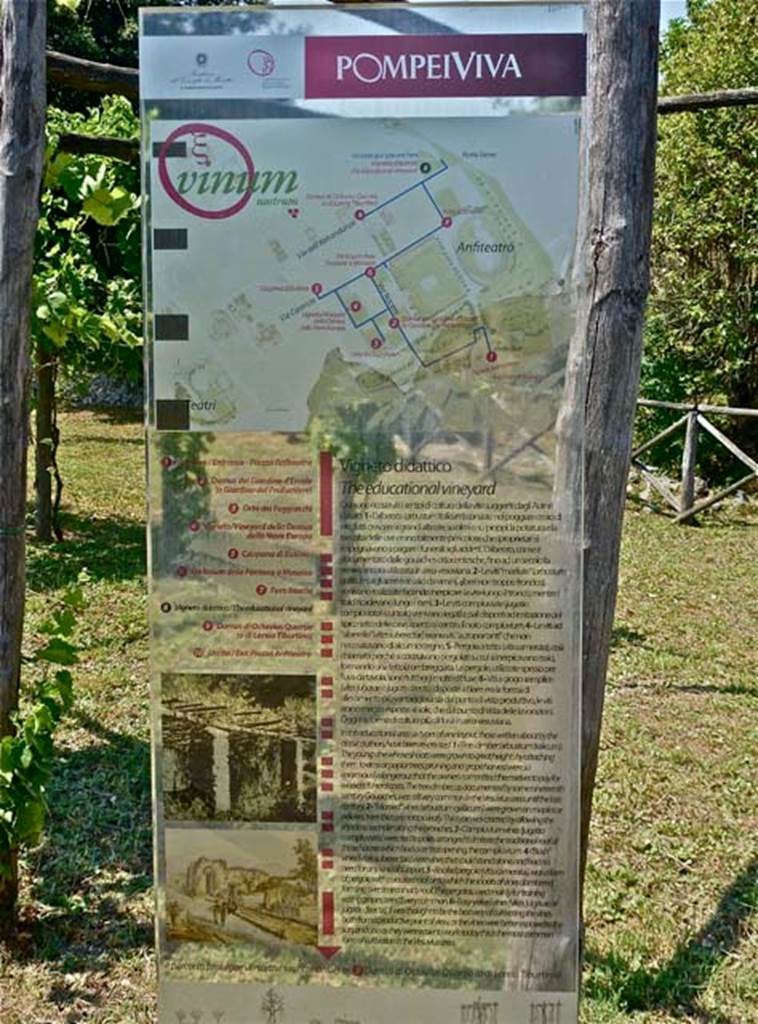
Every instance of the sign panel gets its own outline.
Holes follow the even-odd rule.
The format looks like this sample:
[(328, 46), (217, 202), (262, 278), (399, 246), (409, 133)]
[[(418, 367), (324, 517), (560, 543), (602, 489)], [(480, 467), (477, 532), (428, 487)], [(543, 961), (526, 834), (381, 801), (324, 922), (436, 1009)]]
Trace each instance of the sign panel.
[[(577, 1019), (580, 554), (562, 518), (557, 431), (573, 315), (569, 284), (579, 193), (578, 152), (586, 58), (581, 6), (468, 5), (143, 11), (141, 22), (148, 331), (150, 548), (156, 857), (161, 1021), (231, 1024), (379, 1024), (413, 1022), (569, 1024)], [(582, 438), (562, 436), (575, 451)]]

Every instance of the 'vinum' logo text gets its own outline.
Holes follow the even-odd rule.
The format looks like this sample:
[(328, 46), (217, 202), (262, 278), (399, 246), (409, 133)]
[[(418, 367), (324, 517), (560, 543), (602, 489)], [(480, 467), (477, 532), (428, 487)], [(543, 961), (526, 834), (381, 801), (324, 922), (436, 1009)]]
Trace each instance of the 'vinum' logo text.
[(257, 193), (290, 194), (297, 191), (298, 184), (296, 171), (267, 170), (255, 171), (251, 176), (248, 172), (236, 173), (229, 171), (199, 171), (181, 171), (176, 177), (176, 190), (180, 196), (191, 194), (199, 195), (243, 195), (249, 193)]

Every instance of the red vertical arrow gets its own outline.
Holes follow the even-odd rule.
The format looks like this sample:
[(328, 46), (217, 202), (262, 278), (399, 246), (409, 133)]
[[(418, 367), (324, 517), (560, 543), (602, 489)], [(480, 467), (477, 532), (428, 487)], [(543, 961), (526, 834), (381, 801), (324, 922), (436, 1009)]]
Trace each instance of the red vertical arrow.
[(322, 537), (331, 537), (333, 533), (333, 459), (330, 452), (321, 452), (319, 459), (320, 520), (320, 533)]
[[(321, 931), (324, 936), (332, 936), (334, 933), (334, 894), (330, 891), (322, 892), (322, 924)], [(340, 952), (341, 947), (337, 946), (317, 946), (318, 951), (328, 960)]]
[(334, 934), (334, 895), (332, 891), (322, 892), (322, 934), (325, 936), (330, 936)]

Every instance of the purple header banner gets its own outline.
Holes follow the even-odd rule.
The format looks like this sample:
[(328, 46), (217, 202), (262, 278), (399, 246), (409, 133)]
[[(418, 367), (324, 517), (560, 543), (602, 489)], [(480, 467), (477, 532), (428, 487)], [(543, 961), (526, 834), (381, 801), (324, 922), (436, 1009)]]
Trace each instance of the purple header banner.
[(586, 93), (586, 37), (582, 34), (529, 34), (517, 35), (484, 34), (447, 36), (371, 36), (309, 37), (305, 39), (305, 99), (536, 96), (578, 96)]

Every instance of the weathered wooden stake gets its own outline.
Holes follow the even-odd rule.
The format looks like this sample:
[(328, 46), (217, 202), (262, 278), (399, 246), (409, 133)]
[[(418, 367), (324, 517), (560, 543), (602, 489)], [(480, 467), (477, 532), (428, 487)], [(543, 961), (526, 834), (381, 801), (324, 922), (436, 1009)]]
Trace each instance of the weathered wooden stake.
[[(557, 494), (581, 495), (582, 453), (575, 444), (577, 419), (584, 418), (584, 570), (581, 793), (582, 877), (585, 865), (604, 698), (605, 681), (617, 589), (619, 552), (641, 358), (643, 318), (648, 289), (655, 156), (659, 13), (659, 0), (636, 0), (632, 3), (598, 0), (588, 5), (590, 47), (584, 173), (589, 176), (587, 206), (580, 213), (576, 274), (578, 293), (577, 321), (559, 430)], [(566, 506), (567, 527), (579, 531), (578, 502)]]
[(38, 349), (36, 369), (37, 393), (35, 415), (35, 535), (38, 540), (49, 543), (53, 538), (52, 494), (53, 450), (54, 363), (52, 358), (42, 351)]
[(680, 523), (684, 522), (710, 507), (716, 504), (748, 484), (758, 476), (756, 472), (751, 473), (732, 484), (726, 488), (710, 496), (686, 511), (681, 512), (673, 521), (675, 523)]
[[(38, 201), (44, 149), (46, 0), (4, 0), (0, 5), (0, 739), (11, 731), (10, 715), (17, 705), (25, 586), (25, 528), (30, 308), (33, 246), (38, 214)], [(0, 935), (14, 926), (17, 880), (15, 855), (0, 857)]]
[[(682, 480), (679, 507), (679, 512), (684, 512), (692, 508), (694, 502), (695, 476), (697, 453), (698, 429), (698, 413), (696, 408), (687, 413), (687, 423), (682, 462)], [(692, 522), (691, 517), (687, 522)]]

